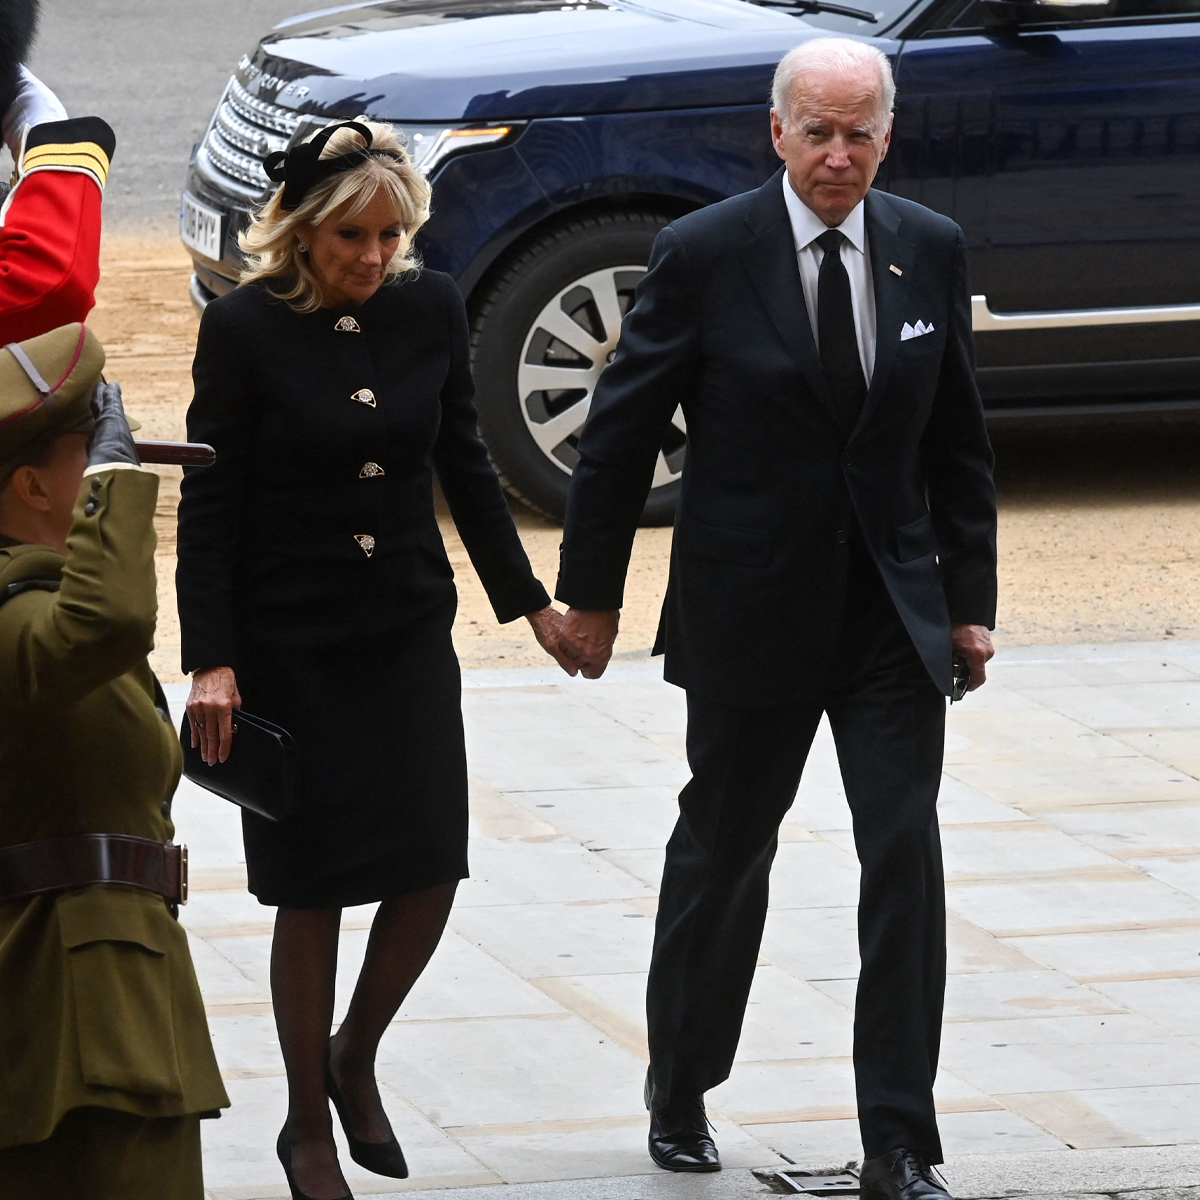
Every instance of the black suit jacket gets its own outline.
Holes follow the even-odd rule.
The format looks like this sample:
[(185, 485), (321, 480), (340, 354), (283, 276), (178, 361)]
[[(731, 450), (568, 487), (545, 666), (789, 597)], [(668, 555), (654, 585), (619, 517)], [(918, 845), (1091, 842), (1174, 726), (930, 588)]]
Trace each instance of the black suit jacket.
[[(582, 438), (569, 499), (557, 597), (566, 604), (595, 611), (620, 608), (631, 546), (664, 433), (677, 405), (684, 406), (688, 440), (659, 648), (666, 648), (666, 679), (713, 699), (744, 705), (780, 704), (805, 696), (828, 672), (845, 611), (848, 539), (858, 529), (936, 686), (950, 694), (952, 621), (994, 626), (996, 598), (996, 512), (991, 453), (975, 378), (965, 241), (956, 223), (912, 202), (872, 190), (866, 197), (866, 224), (877, 312), (877, 345), (872, 384), (855, 428), (841, 428), (811, 332), (779, 173), (763, 187), (683, 217), (660, 233), (613, 362), (600, 379)], [(903, 325), (932, 322), (934, 333), (901, 341)]]

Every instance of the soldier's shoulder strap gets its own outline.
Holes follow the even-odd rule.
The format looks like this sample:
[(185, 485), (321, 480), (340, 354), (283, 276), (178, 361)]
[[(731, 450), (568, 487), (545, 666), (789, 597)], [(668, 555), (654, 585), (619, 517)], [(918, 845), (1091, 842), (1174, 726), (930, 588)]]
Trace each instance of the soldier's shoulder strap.
[(27, 591), (39, 591), (56, 592), (61, 589), (61, 575), (64, 561), (62, 555), (48, 547), (31, 544), (8, 544), (0, 548), (0, 605)]
[(61, 579), (27, 579), (5, 585), (0, 591), (0, 606), (23, 592), (33, 591), (58, 592), (61, 588)]

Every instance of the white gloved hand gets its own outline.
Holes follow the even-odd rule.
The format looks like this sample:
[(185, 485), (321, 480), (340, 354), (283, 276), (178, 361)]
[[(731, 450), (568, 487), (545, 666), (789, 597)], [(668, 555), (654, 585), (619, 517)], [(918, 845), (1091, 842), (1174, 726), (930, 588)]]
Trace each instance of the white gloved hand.
[(15, 159), (20, 151), (20, 142), (26, 127), (52, 121), (67, 120), (68, 113), (56, 95), (23, 65), (18, 68), (18, 85), (16, 97), (0, 123), (3, 139)]

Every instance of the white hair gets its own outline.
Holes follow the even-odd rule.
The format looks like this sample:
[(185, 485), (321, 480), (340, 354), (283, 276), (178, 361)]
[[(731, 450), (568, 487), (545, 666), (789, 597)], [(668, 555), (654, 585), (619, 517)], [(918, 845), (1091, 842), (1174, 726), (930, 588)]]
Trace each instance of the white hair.
[(885, 123), (893, 110), (896, 89), (890, 61), (877, 47), (861, 41), (839, 37), (820, 37), (800, 44), (787, 53), (779, 63), (774, 74), (771, 99), (774, 108), (785, 126), (789, 123), (791, 98), (796, 82), (806, 75), (837, 73), (858, 73), (871, 68), (878, 73), (877, 94), (880, 120)]

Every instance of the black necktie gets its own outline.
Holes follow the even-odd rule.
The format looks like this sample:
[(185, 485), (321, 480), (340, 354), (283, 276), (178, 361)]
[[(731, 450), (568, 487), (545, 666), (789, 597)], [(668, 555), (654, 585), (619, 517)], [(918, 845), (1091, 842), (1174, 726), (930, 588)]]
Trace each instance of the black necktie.
[(865, 400), (867, 389), (859, 351), (854, 320), (849, 277), (841, 258), (841, 246), (846, 237), (838, 230), (830, 229), (815, 239), (824, 252), (819, 271), (817, 317), (820, 356), (836, 409), (847, 433), (853, 430)]

